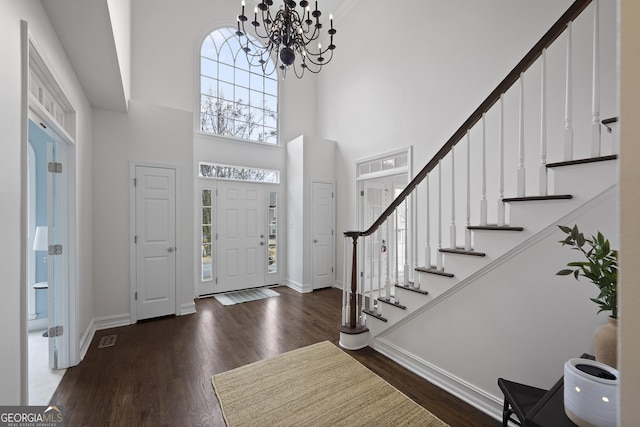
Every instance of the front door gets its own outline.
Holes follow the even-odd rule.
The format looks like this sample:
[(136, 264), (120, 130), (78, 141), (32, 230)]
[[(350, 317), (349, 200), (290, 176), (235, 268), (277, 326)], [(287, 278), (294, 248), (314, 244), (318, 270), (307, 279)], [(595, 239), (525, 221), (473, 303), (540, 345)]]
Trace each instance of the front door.
[(217, 292), (223, 292), (263, 286), (266, 280), (268, 238), (267, 233), (267, 214), (264, 185), (244, 182), (219, 180), (217, 188), (216, 212), (217, 248)]
[(135, 166), (135, 193), (136, 205), (135, 209), (136, 285), (134, 294), (137, 320), (162, 316), (176, 313), (176, 199), (175, 168)]

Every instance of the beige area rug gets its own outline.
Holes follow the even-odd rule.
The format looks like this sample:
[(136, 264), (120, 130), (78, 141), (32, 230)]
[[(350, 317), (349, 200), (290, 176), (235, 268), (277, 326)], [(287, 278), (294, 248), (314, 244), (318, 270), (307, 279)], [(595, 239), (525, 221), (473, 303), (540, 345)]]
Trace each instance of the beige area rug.
[(362, 426), (447, 426), (443, 422), (330, 342), (325, 341), (213, 376), (212, 382), (228, 426)]

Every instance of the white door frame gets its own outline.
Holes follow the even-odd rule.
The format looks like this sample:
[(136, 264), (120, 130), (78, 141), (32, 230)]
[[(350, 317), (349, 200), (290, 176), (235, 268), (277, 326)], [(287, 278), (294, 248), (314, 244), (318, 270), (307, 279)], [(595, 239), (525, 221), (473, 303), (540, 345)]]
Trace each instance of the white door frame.
[(181, 209), (176, 208), (181, 205), (180, 169), (178, 165), (172, 165), (131, 161), (129, 171), (130, 178), (129, 183), (129, 203), (130, 211), (129, 232), (130, 274), (130, 324), (136, 323), (138, 319), (137, 315), (136, 292), (137, 287), (136, 276), (137, 267), (136, 248), (135, 238), (136, 234), (136, 191), (134, 183), (137, 166), (145, 167), (171, 169), (175, 170), (175, 202), (176, 206), (175, 221), (176, 256), (175, 281), (175, 316), (180, 315), (182, 288), (180, 278), (182, 277), (181, 270), (181, 251), (189, 250), (180, 246), (182, 241), (181, 222)]
[[(218, 254), (218, 240), (214, 236), (219, 233), (217, 219), (218, 199), (216, 195), (218, 188), (218, 183), (226, 181), (222, 179), (201, 178), (197, 178), (194, 213), (194, 235), (195, 241), (194, 260), (195, 293), (196, 297), (205, 297), (217, 293), (222, 292), (216, 282), (218, 275), (218, 264), (215, 258)], [(266, 261), (264, 286), (271, 286), (281, 282), (284, 258), (284, 250), (282, 246), (284, 229), (283, 221), (284, 213), (282, 188), (280, 184), (249, 181), (240, 181), (238, 182), (258, 185), (264, 187), (265, 195), (266, 221), (268, 214), (268, 201), (270, 192), (276, 192), (277, 196), (276, 237), (277, 263), (276, 272), (269, 272), (268, 261)], [(202, 192), (205, 188), (213, 191), (212, 200), (212, 213), (213, 217), (212, 230), (212, 248), (214, 260), (211, 275), (211, 280), (202, 281), (201, 244), (202, 232), (201, 228), (202, 202)], [(268, 242), (269, 230), (267, 220), (264, 224), (265, 238)]]
[[(76, 159), (75, 140), (44, 107), (29, 90), (32, 70), (38, 73), (43, 84), (54, 93), (54, 101), (65, 107), (70, 115), (75, 115), (75, 111), (64, 91), (53, 74), (47, 60), (39, 53), (44, 51), (30, 33), (27, 21), (21, 21), (22, 69), (22, 134), (21, 138), (23, 166), (21, 178), (26, 184), (28, 171), (26, 162), (28, 145), (28, 122), (31, 117), (36, 118), (36, 123), (42, 123), (59, 144), (64, 144), (66, 153), (66, 163), (62, 166), (67, 179), (64, 190), (67, 196), (63, 207), (65, 220), (63, 227), (64, 231), (65, 276), (60, 284), (60, 297), (56, 309), (59, 314), (59, 326), (63, 326), (63, 333), (58, 340), (58, 368), (65, 368), (79, 363), (78, 339), (76, 329), (77, 315), (76, 306), (77, 290), (76, 271), (78, 267), (76, 261), (76, 180)], [(21, 289), (21, 330), (22, 340), (21, 344), (25, 358), (21, 367), (21, 400), (23, 404), (28, 404), (28, 364), (26, 358), (28, 354), (27, 323), (28, 304), (26, 296), (27, 286), (27, 251), (32, 249), (23, 247), (23, 260), (21, 264), (21, 275), (23, 282)], [(27, 242), (27, 220), (22, 218), (21, 233), (24, 237), (23, 241)], [(26, 193), (23, 198), (22, 211), (27, 212)], [(28, 190), (24, 185), (21, 190), (23, 194)]]
[[(369, 225), (364, 224), (363, 194), (365, 181), (372, 180), (406, 174), (406, 184), (410, 182), (413, 177), (412, 159), (413, 155), (412, 145), (402, 148), (356, 160), (355, 164), (356, 174), (356, 200), (358, 200), (356, 207), (356, 213), (360, 229), (363, 230)], [(366, 165), (372, 165), (380, 163), (386, 160), (394, 160), (399, 157), (406, 157), (406, 164), (401, 166), (396, 164), (388, 169), (381, 167), (374, 171), (370, 171), (363, 173), (362, 167)], [(406, 242), (410, 265), (413, 258), (415, 249), (414, 244), (417, 240), (417, 236), (410, 235), (410, 242)], [(365, 251), (360, 251), (360, 255), (358, 260), (359, 268), (358, 281), (363, 279), (360, 273), (364, 273), (365, 265)], [(411, 203), (409, 206), (409, 218), (407, 219), (410, 229), (413, 229), (413, 210)]]

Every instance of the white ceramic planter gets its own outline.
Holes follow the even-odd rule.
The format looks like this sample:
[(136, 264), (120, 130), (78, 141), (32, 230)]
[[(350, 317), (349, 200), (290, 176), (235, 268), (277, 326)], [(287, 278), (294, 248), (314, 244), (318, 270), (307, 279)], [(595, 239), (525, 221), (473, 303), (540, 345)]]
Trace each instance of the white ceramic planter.
[(566, 362), (564, 368), (564, 405), (567, 416), (576, 424), (581, 427), (615, 427), (617, 423), (617, 406), (619, 387), (619, 374), (617, 370), (603, 363), (587, 359), (575, 358)]

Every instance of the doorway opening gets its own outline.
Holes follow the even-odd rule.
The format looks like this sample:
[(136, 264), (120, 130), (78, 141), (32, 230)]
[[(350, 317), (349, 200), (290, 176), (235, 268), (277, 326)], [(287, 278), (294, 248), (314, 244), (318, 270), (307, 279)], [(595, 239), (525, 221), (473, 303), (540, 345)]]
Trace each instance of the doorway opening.
[(25, 375), (26, 403), (33, 405), (47, 405), (66, 369), (78, 360), (75, 326), (75, 199), (74, 152), (75, 111), (47, 67), (28, 34), (27, 24), (23, 22), (22, 31), (23, 48), (28, 52), (28, 66), (23, 71), (23, 79), (28, 83), (23, 98), (27, 107), (24, 117), (26, 121), (26, 137), (24, 141), (27, 161), (25, 169), (26, 195), (26, 270), (24, 288), (27, 296), (24, 311), (27, 321), (27, 358), (24, 362)]
[[(374, 284), (369, 288), (377, 294), (367, 296), (374, 298), (381, 296), (394, 296), (394, 284), (410, 280), (408, 268), (412, 251), (412, 236), (408, 236), (408, 226), (411, 220), (410, 202), (404, 201), (380, 228), (365, 240), (364, 249), (361, 253), (359, 263), (361, 267), (359, 277), (367, 283)], [(366, 230), (402, 191), (410, 180), (411, 146), (400, 150), (357, 161), (357, 187), (359, 195), (358, 212), (361, 230)], [(387, 290), (387, 284), (392, 285)]]
[(199, 278), (197, 294), (203, 296), (224, 292), (275, 285), (280, 282), (281, 270), (279, 262), (281, 226), (280, 224), (279, 171), (215, 164), (201, 161), (199, 169), (199, 193), (196, 197), (196, 234), (199, 243), (196, 270)]

